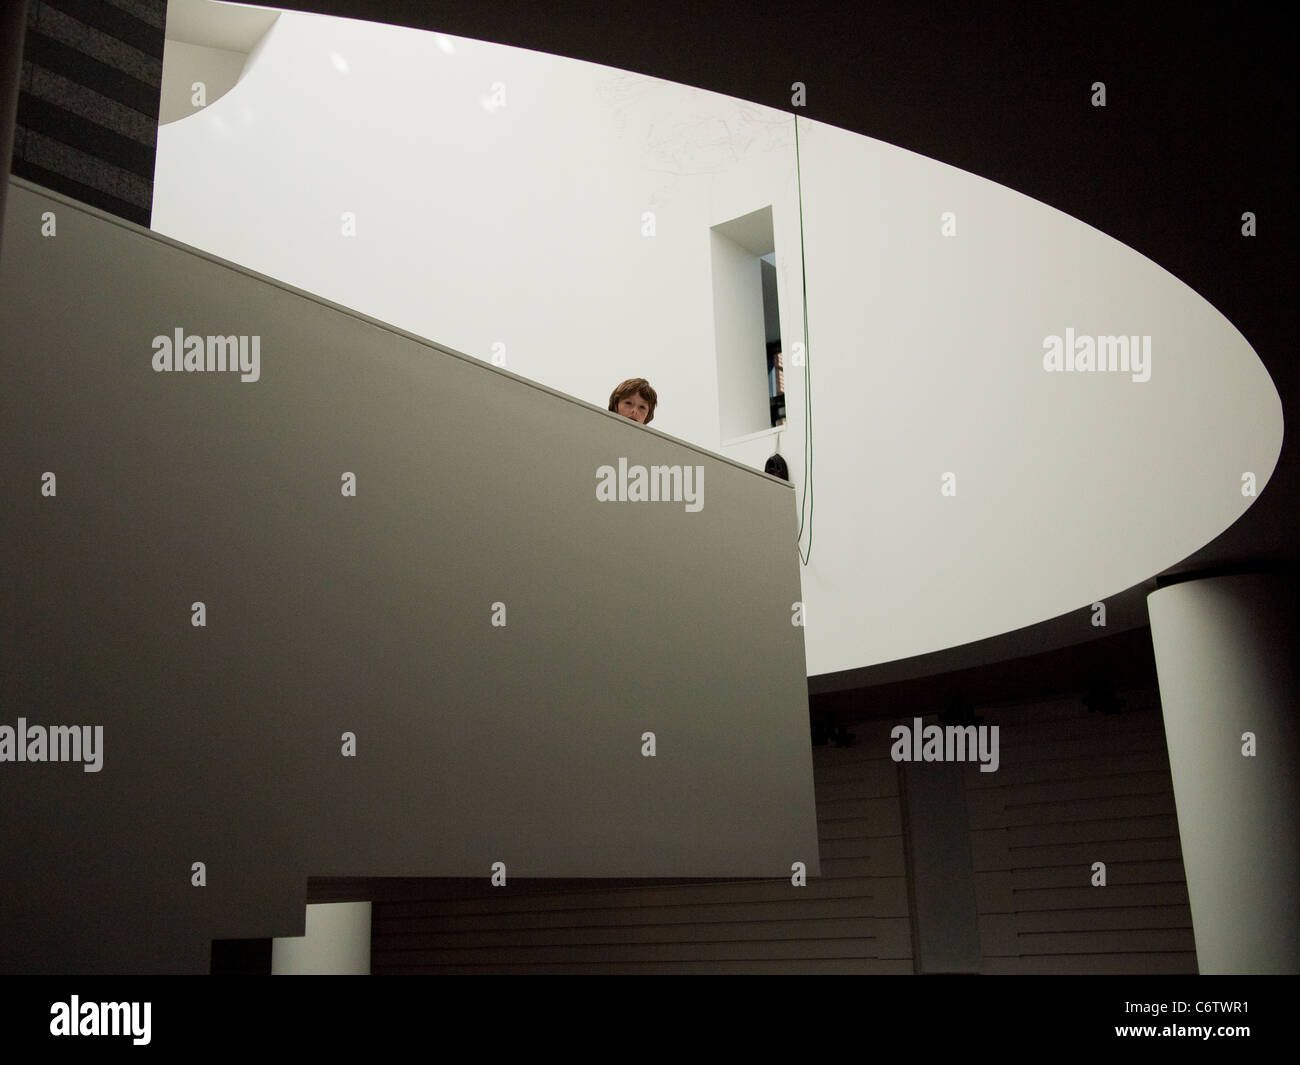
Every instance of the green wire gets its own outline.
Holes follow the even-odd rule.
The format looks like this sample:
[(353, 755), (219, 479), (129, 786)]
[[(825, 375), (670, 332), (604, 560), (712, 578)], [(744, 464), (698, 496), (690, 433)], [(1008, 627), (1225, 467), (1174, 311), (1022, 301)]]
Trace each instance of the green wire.
[[(804, 254), (804, 229), (802, 199), (801, 166), (799, 150), (798, 119), (795, 114), (795, 134), (797, 185), (798, 191), (803, 313), (805, 401), (804, 479), (800, 513), (800, 524), (797, 542), (802, 565), (807, 566), (811, 557), (813, 533), (812, 522), (814, 495), (812, 488), (812, 421), (810, 363), (810, 344), (808, 330), (806, 268)], [(802, 542), (805, 523), (805, 503), (807, 507), (808, 546), (806, 558), (803, 553)]]

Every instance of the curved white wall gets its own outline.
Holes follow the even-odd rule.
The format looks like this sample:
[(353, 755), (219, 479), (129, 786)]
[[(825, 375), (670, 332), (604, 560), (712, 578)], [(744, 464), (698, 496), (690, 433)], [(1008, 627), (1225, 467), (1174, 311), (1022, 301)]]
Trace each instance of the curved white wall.
[[(1055, 617), (1132, 586), (1191, 554), (1233, 523), (1253, 500), (1242, 495), (1242, 473), (1253, 472), (1261, 489), (1276, 464), (1282, 442), (1282, 405), (1267, 373), (1238, 330), (1187, 286), (1128, 247), (1039, 202), (951, 167), (833, 127), (801, 123), (817, 500), (813, 559), (803, 584), (812, 606), (808, 638), (810, 674), (947, 648)], [(1069, 328), (1081, 336), (1151, 336), (1150, 379), (1139, 383), (1131, 373), (1046, 372), (1043, 340)], [(956, 495), (941, 495), (941, 476), (955, 473)], [(956, 215), (956, 236), (942, 236), (943, 213)]]
[[(1241, 474), (1253, 472), (1262, 491), (1281, 451), (1282, 407), (1262, 365), (1238, 332), (1189, 288), (1130, 249), (1065, 215), (993, 183), (866, 137), (800, 119), (814, 433), (814, 547), (804, 576), (809, 674), (854, 668), (966, 643), (1080, 609), (1163, 570), (1213, 539), (1245, 510)], [(802, 314), (793, 119), (787, 113), (591, 64), (409, 30), (284, 13), (232, 91), (205, 111), (160, 129), (153, 226), (162, 232), (483, 359), (503, 350), (508, 369), (602, 406), (612, 386), (626, 376), (647, 375), (662, 397), (653, 427), (760, 467), (771, 441), (724, 446), (720, 432), (708, 227), (772, 204), (786, 350), (798, 339)], [(1151, 335), (1151, 379), (1116, 373), (1046, 373), (1041, 360), (1047, 335)], [(789, 426), (779, 442), (798, 487), (802, 484), (803, 386), (798, 370), (787, 366)], [(343, 212), (355, 213), (356, 236), (341, 235)], [(946, 211), (956, 214), (956, 236), (940, 234)], [(955, 474), (956, 495), (941, 495), (942, 475)], [(643, 235), (645, 212), (654, 212), (654, 237)]]

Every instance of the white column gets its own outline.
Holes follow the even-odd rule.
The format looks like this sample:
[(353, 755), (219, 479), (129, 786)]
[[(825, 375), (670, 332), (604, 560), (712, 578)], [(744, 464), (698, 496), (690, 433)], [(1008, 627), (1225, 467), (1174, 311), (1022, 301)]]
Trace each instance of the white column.
[(371, 902), (361, 902), (311, 904), (306, 907), (306, 934), (301, 937), (274, 938), (272, 945), (272, 975), (334, 974), (339, 975), (370, 975)]
[(1300, 834), (1296, 829), (1300, 804), (1300, 688), (1297, 684), (1295, 622), (1287, 600), (1296, 593), (1281, 578), (1267, 575), (1210, 577), (1159, 588), (1147, 598), (1200, 973), (1300, 973)]

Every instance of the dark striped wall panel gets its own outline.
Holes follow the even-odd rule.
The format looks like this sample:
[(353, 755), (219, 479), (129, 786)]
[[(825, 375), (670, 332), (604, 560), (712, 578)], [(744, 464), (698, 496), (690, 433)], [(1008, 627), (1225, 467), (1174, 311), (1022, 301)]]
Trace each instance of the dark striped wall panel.
[[(1196, 973), (1195, 946), (1158, 693), (1153, 687), (1118, 692), (1126, 704), (1119, 715), (1090, 714), (1078, 699), (978, 710), (986, 723), (1000, 725), (1001, 766), (996, 773), (981, 774), (971, 765), (966, 781), (984, 973)], [(1091, 886), (1091, 866), (1105, 862), (1106, 886)]]
[(12, 173), (144, 226), (150, 225), (167, 0), (29, 0)]

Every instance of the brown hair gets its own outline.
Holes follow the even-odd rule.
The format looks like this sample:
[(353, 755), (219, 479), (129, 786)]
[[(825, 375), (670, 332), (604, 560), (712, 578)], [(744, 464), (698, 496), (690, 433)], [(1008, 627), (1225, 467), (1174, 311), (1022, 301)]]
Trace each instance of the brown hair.
[(649, 410), (644, 424), (648, 424), (652, 421), (657, 403), (657, 394), (646, 379), (639, 378), (625, 380), (615, 388), (610, 397), (608, 408), (611, 412), (617, 413), (618, 406), (622, 400), (637, 393), (648, 403)]

